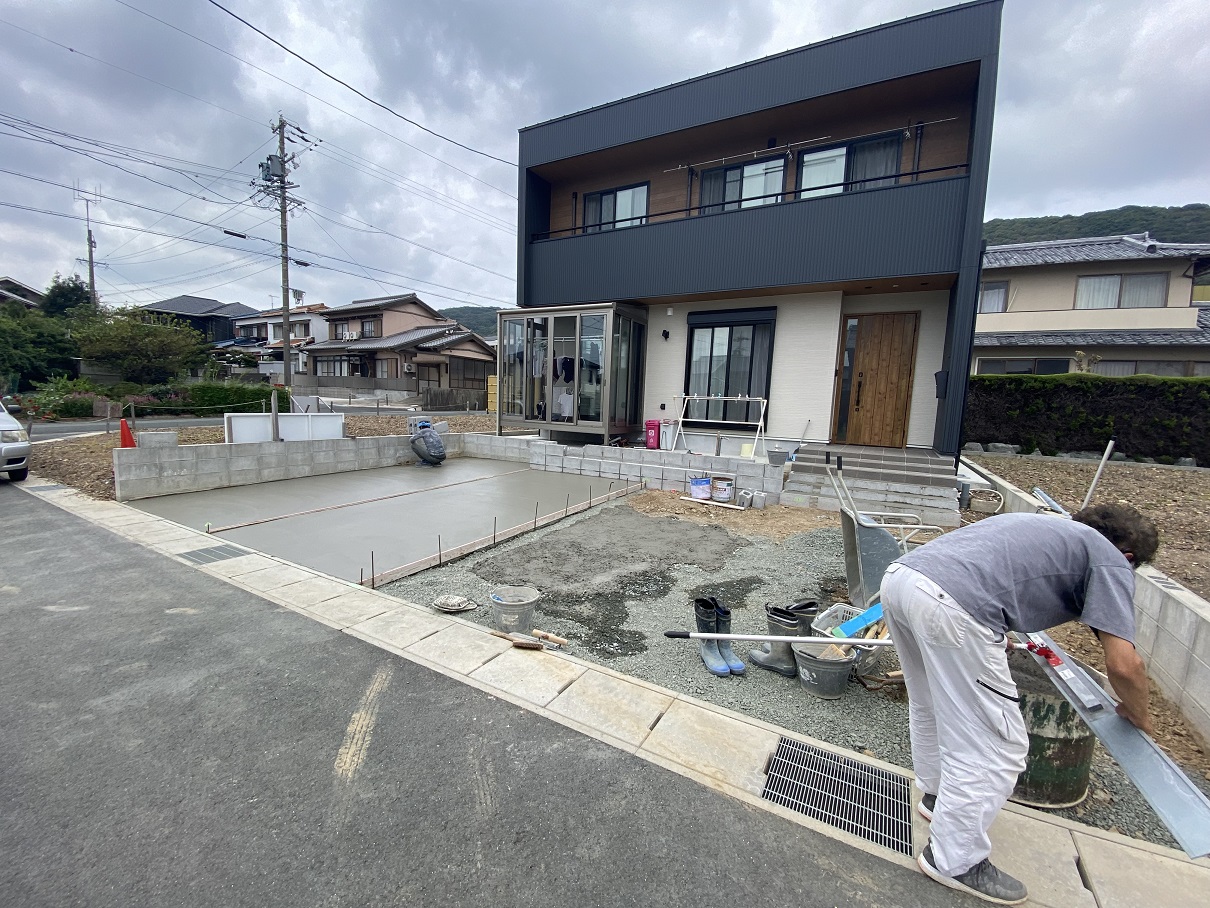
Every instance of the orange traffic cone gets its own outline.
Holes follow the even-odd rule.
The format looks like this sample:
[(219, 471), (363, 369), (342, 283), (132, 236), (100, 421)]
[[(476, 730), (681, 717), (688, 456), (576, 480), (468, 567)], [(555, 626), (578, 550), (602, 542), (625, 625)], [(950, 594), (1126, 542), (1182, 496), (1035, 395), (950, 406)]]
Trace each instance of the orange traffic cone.
[(121, 448), (135, 448), (137, 445), (126, 419), (120, 419), (120, 430)]

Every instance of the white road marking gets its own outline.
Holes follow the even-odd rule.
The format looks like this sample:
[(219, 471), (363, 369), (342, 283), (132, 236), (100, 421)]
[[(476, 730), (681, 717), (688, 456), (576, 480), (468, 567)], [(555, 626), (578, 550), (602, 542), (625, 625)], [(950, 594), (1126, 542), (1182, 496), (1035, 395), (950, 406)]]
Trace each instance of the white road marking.
[(334, 770), (338, 780), (350, 782), (365, 761), (376, 721), (379, 702), (393, 675), (393, 666), (388, 664), (379, 668), (352, 716), (347, 728), (334, 765)]

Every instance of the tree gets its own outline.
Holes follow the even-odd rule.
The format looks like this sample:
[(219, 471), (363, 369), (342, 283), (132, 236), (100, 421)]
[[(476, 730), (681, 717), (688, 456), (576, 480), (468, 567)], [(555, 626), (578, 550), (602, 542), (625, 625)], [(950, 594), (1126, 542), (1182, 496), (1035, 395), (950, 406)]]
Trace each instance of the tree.
[(140, 309), (125, 309), (103, 314), (82, 323), (75, 330), (82, 358), (96, 362), (119, 374), (123, 380), (141, 384), (163, 384), (177, 377), (185, 370), (205, 364), (208, 354), (208, 346), (202, 334), (172, 317), (152, 316)]
[(57, 271), (45, 293), (41, 309), (47, 316), (60, 317), (76, 311), (90, 310), (94, 308), (88, 286), (82, 277), (76, 273), (65, 279)]
[(8, 390), (13, 391), (22, 387), (29, 388), (34, 381), (43, 381), (54, 375), (74, 374), (76, 347), (63, 323), (36, 310), (28, 310), (20, 303), (8, 303), (0, 307), (0, 385), (13, 384)]

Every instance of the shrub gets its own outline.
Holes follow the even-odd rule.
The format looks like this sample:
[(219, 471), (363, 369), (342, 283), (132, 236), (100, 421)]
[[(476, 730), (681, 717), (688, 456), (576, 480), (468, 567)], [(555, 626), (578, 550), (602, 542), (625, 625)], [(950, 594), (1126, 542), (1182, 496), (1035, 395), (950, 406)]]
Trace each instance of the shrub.
[[(262, 402), (267, 410), (274, 389), (265, 385), (254, 385), (238, 382), (201, 382), (187, 386), (186, 405), (200, 415), (212, 414), (225, 411), (240, 412), (259, 412)], [(289, 412), (289, 394), (283, 389), (277, 389), (279, 408), (282, 412)]]
[(1050, 376), (971, 376), (964, 425), (965, 441), (1019, 443), (1027, 453), (1036, 447), (1046, 452), (1104, 449), (1111, 437), (1116, 439), (1116, 449), (1130, 457), (1152, 457), (1163, 462), (1193, 455), (1200, 463), (1210, 463), (1210, 378), (1163, 378), (1151, 376), (1109, 377), (1080, 373)]

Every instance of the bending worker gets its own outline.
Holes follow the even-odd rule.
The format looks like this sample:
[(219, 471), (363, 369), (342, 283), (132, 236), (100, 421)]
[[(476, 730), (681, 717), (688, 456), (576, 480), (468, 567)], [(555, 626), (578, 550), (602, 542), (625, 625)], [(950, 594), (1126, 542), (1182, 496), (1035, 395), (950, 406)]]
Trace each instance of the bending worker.
[(911, 749), (917, 785), (924, 794), (918, 811), (931, 822), (930, 840), (917, 861), (925, 874), (942, 884), (1000, 904), (1019, 904), (1027, 897), (1025, 885), (991, 864), (988, 831), (1024, 768), (1028, 741), (1006, 655), (1007, 631), (1038, 632), (1075, 619), (1092, 628), (1103, 647), (1108, 676), (1121, 701), (1116, 712), (1142, 730), (1151, 732), (1146, 671), (1134, 648), (1134, 569), (1153, 558), (1159, 542), (1154, 524), (1135, 510), (1118, 504), (1087, 507), (1069, 520), (1041, 514), (1006, 514), (988, 518), (935, 539), (891, 563), (881, 584), (883, 610), (902, 665), (908, 693)]
[(446, 451), (439, 434), (427, 420), (422, 420), (418, 424), (416, 433), (410, 438), (410, 444), (417, 457), (425, 464), (432, 466), (440, 466), (446, 458)]

